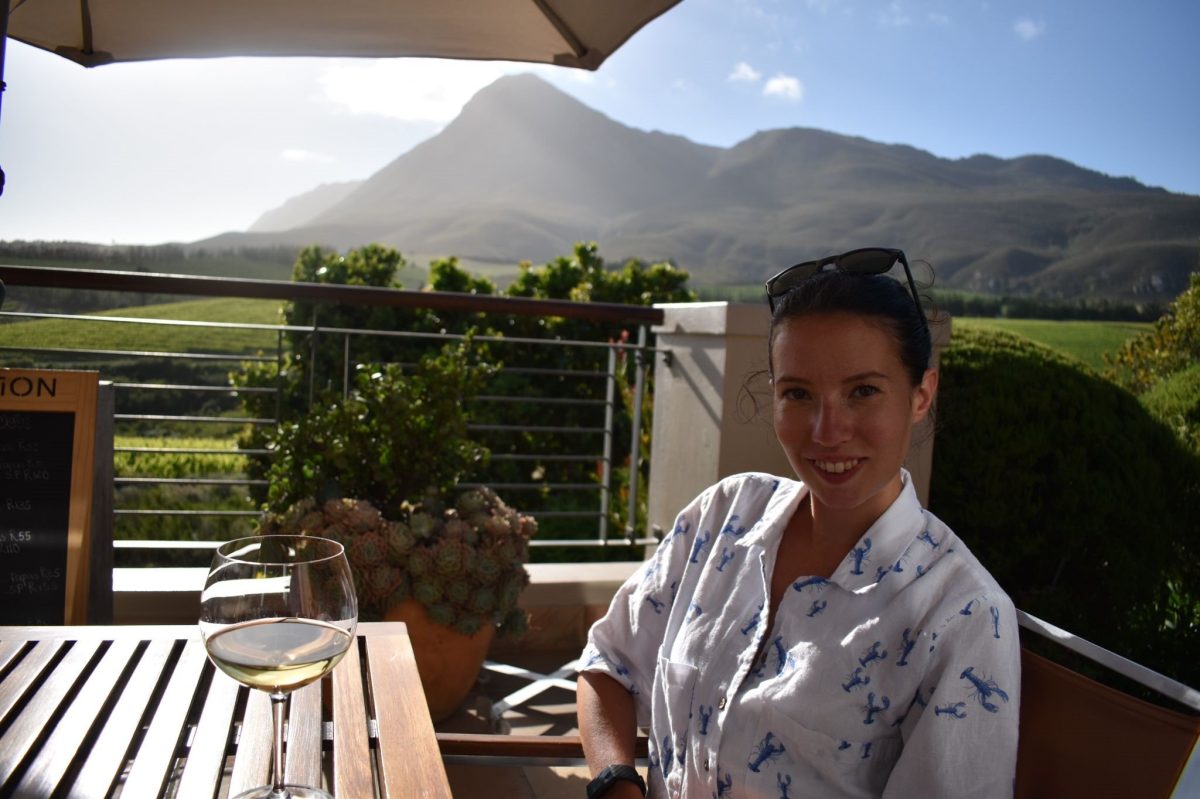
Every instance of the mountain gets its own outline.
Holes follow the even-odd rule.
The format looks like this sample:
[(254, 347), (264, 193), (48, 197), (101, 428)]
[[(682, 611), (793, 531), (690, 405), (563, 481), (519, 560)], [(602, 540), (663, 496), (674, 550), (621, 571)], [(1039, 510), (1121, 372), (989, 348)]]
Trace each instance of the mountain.
[(1039, 154), (1006, 160), (982, 154), (951, 161), (915, 148), (803, 128), (762, 131), (728, 149), (702, 145), (674, 135), (637, 130), (610, 119), (532, 75), (505, 76), (479, 92), (442, 132), (410, 150), (359, 184), (322, 187), (263, 216), (249, 234), (226, 234), (203, 244), (324, 244), (344, 248), (379, 241), (411, 253), (438, 254), (499, 263), (542, 262), (569, 252), (575, 240), (596, 240), (609, 261), (669, 259), (692, 272), (694, 284), (752, 283), (797, 260), (866, 245), (898, 246), (936, 266), (938, 285), (995, 293), (1035, 294), (1053, 298), (1089, 296), (1162, 301), (1176, 296), (1199, 265), (1200, 197), (1174, 194)]
[(306, 225), (319, 215), (338, 203), (361, 184), (361, 180), (320, 185), (305, 193), (289, 199), (280, 206), (264, 213), (246, 230), (250, 232), (269, 232), (284, 231)]

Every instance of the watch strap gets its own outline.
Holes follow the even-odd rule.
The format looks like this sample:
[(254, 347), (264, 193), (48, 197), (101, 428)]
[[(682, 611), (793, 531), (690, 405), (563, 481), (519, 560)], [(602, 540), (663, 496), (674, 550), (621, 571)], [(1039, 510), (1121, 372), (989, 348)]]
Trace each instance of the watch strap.
[(634, 767), (626, 764), (614, 764), (606, 767), (600, 771), (594, 779), (590, 781), (587, 787), (587, 799), (598, 799), (618, 781), (626, 781), (633, 782), (639, 789), (643, 796), (647, 795), (645, 782)]

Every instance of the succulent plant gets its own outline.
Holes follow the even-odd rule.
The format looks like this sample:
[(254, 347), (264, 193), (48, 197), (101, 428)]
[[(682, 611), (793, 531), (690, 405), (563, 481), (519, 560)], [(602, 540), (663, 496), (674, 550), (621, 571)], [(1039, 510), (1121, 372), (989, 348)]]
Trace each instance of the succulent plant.
[(507, 506), (493, 491), (484, 487), (461, 491), (452, 507), (444, 507), (434, 493), (417, 504), (405, 503), (398, 519), (386, 519), (368, 500), (335, 498), (320, 505), (307, 498), (280, 514), (267, 513), (261, 521), (260, 534), (299, 533), (329, 537), (345, 545), (359, 600), (360, 618), (368, 621), (382, 618), (387, 609), (411, 597), (426, 607), (432, 620), (469, 636), (487, 624), (497, 625), (499, 635), (520, 636), (529, 627), (526, 613), (516, 606), (519, 595), (530, 579), (524, 565), (528, 559), (528, 541), (536, 532), (536, 522)]

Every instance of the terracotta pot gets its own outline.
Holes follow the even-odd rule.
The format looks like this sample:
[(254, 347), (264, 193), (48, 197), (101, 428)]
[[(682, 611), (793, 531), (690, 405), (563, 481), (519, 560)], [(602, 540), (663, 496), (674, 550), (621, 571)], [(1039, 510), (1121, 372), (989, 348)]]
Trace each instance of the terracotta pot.
[(405, 622), (412, 643), (425, 696), (433, 721), (437, 722), (453, 714), (463, 702), (478, 677), (495, 630), (494, 625), (486, 625), (472, 636), (466, 636), (431, 620), (423, 605), (409, 598), (403, 603), (388, 610), (385, 614), (385, 620)]

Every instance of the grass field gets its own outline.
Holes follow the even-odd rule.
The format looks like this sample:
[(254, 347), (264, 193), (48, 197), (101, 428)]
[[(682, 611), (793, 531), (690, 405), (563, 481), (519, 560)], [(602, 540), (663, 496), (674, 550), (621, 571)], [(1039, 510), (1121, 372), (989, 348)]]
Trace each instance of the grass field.
[[(276, 346), (276, 334), (271, 331), (210, 328), (191, 326), (164, 326), (134, 323), (63, 319), (46, 319), (11, 323), (0, 327), (0, 345), (19, 348), (62, 348), (144, 350), (179, 352), (215, 351), (243, 353), (259, 350), (273, 351)], [(95, 316), (248, 324), (280, 324), (279, 302), (271, 300), (235, 299), (211, 299), (126, 308), (99, 313)]]
[(1127, 339), (1152, 329), (1152, 325), (1148, 323), (1084, 321), (1058, 321), (994, 318), (978, 318), (965, 317), (953, 319), (954, 328), (992, 329), (1018, 334), (1071, 356), (1099, 371), (1105, 368), (1103, 353), (1115, 353)]

